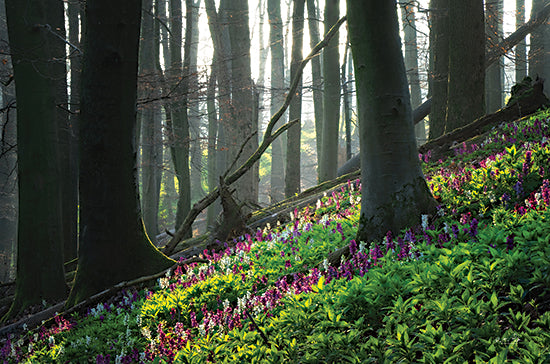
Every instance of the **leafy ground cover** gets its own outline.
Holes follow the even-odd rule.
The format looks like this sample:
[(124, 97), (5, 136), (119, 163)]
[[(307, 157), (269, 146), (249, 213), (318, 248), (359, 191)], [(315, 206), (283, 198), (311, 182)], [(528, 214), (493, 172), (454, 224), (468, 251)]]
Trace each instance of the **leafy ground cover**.
[[(456, 148), (456, 157), (432, 162), (429, 155), (421, 155), (429, 185), (440, 204), (437, 216), (424, 216), (422, 224), (400, 232), (389, 232), (382, 241), (354, 242), (360, 206), (360, 182), (355, 181), (319, 201), (316, 207), (294, 212), (292, 222), (288, 225), (266, 228), (227, 244), (222, 252), (203, 252), (211, 264), (182, 265), (158, 281), (158, 285), (151, 290), (125, 292), (119, 298), (90, 309), (85, 316), (56, 317), (54, 325), (27, 331), (18, 337), (6, 338), (1, 345), (0, 358), (3, 362), (190, 363), (283, 362), (306, 363), (330, 362), (369, 363), (446, 363), (481, 362), (550, 363), (550, 143), (550, 113), (544, 111), (527, 120), (500, 126), (480, 145), (463, 145)], [(330, 252), (349, 244), (351, 256), (338, 266), (330, 266), (326, 258)]]

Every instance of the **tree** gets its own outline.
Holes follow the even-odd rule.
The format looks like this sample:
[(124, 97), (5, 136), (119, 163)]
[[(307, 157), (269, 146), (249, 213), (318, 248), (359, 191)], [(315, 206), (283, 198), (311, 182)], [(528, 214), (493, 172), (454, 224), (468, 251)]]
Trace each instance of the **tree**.
[(155, 248), (144, 231), (137, 190), (135, 134), (136, 126), (137, 74), (141, 1), (129, 2), (121, 0), (89, 0), (86, 5), (87, 35), (85, 41), (82, 78), (80, 141), (80, 244), (78, 266), (74, 284), (66, 305), (71, 306), (91, 295), (119, 282), (158, 272), (168, 268), (174, 263)]
[(29, 3), (15, 0), (5, 0), (9, 38), (16, 88), (17, 113), (18, 176), (19, 200), (17, 243), (17, 273), (15, 299), (6, 317), (17, 315), (29, 306), (45, 300), (61, 300), (66, 294), (63, 265), (63, 234), (60, 177), (61, 167), (58, 145), (58, 127), (60, 110), (57, 106), (58, 88), (57, 80), (65, 77), (65, 63), (51, 61), (55, 59), (62, 60), (65, 56), (63, 4), (57, 1), (43, 0), (36, 0)]
[[(324, 88), (323, 107), (324, 111), (321, 153), (321, 157), (319, 161), (319, 181), (322, 182), (336, 178), (337, 172), (338, 138), (340, 103), (339, 55), (338, 46), (339, 43), (337, 38), (333, 38), (328, 45), (323, 51), (323, 62)], [(339, 1), (335, 0), (326, 0), (324, 16), (325, 34), (329, 31), (332, 26), (337, 22), (339, 14)]]
[[(523, 40), (518, 43), (515, 49), (515, 82), (518, 83), (522, 81), (525, 76), (527, 76), (527, 70), (526, 47), (526, 42), (524, 38)], [(524, 24), (525, 20), (525, 0), (516, 0), (516, 28), (520, 27)]]
[[(529, 55), (529, 74), (533, 79), (538, 76), (547, 80), (550, 75), (550, 25), (544, 24), (531, 33), (531, 41)], [(544, 6), (548, 5), (548, 1), (544, 0), (533, 0), (531, 10), (531, 18), (533, 18), (542, 10)]]
[(396, 1), (358, 0), (347, 0), (348, 28), (354, 61), (360, 134), (362, 195), (360, 222), (357, 238), (361, 241), (370, 242), (385, 235), (388, 230), (397, 231), (420, 222), (420, 215), (434, 213), (436, 204), (424, 179), (417, 153), (409, 91), (401, 48)]
[[(252, 136), (258, 132), (258, 126), (254, 119), (254, 95), (251, 74), (250, 37), (248, 0), (231, 0), (227, 8), (229, 19), (228, 28), (231, 47), (232, 103), (232, 126), (227, 129), (229, 140), (233, 141), (229, 149), (231, 164), (234, 160), (239, 165), (246, 162), (256, 149), (258, 145), (258, 138)], [(258, 166), (254, 165), (235, 185), (236, 195), (241, 201), (255, 204), (258, 199)], [(244, 142), (243, 153), (239, 156), (239, 152)]]
[[(142, 205), (143, 219), (147, 233), (153, 240), (159, 232), (158, 227), (158, 218), (160, 195), (160, 184), (162, 176), (161, 164), (163, 159), (162, 155), (161, 122), (159, 115), (159, 106), (155, 103), (148, 103), (140, 109), (138, 115), (141, 127), (142, 171)], [(141, 37), (139, 53), (139, 69), (141, 84), (141, 99), (158, 99), (160, 95), (160, 89), (158, 84), (159, 76), (156, 64), (158, 58), (160, 42), (155, 28), (154, 5), (152, 0), (143, 0), (143, 6), (147, 11), (143, 13), (143, 18), (141, 24)]]
[[(314, 107), (317, 157), (319, 161), (321, 157), (322, 129), (324, 111), (323, 106), (323, 84), (321, 62), (320, 57), (316, 57), (311, 60), (312, 74), (313, 99)], [(312, 49), (320, 42), (319, 27), (319, 21), (318, 8), (315, 0), (307, 0), (308, 23), (310, 40), (310, 46)]]
[[(401, 15), (403, 26), (404, 37), (405, 55), (404, 59), (411, 96), (411, 103), (413, 109), (417, 107), (422, 103), (418, 59), (418, 51), (416, 25), (416, 13), (412, 4), (405, 3), (401, 5)], [(422, 122), (415, 125), (415, 133), (419, 145), (425, 141), (426, 137), (425, 127), (423, 122)]]
[[(287, 158), (285, 176), (285, 197), (291, 197), (300, 192), (300, 183), (301, 123), (297, 123), (287, 131)], [(291, 79), (297, 78), (298, 69), (303, 57), (302, 51), (303, 45), (304, 11), (305, 0), (294, 0), (294, 5), (292, 25), (292, 30), (293, 38), (291, 59)], [(301, 119), (302, 103), (302, 83), (300, 79), (296, 92), (289, 106), (289, 116), (290, 120)]]
[[(269, 37), (270, 41), (271, 63), (271, 105), (270, 107), (271, 115), (275, 114), (282, 104), (284, 100), (284, 71), (285, 67), (284, 60), (284, 51), (283, 24), (281, 14), (281, 1), (275, 0), (268, 0), (268, 14), (270, 29)], [(270, 190), (271, 203), (280, 202), (284, 197), (285, 166), (284, 168), (285, 157), (282, 138), (273, 141), (271, 148), (271, 192)], [(276, 128), (285, 122), (284, 117), (276, 124)]]
[(429, 139), (434, 139), (444, 134), (447, 102), (448, 82), (449, 52), (449, 0), (430, 0), (430, 19), (431, 23), (430, 32), (430, 51), (431, 67), (429, 87), (432, 98), (431, 110), (429, 120)]
[(449, 1), (449, 69), (447, 103), (445, 125), (445, 133), (467, 124), (484, 114), (485, 110), (484, 98), (485, 94), (484, 88), (485, 84), (485, 36), (483, 0), (466, 0), (462, 1)]
[[(486, 98), (486, 113), (490, 114), (502, 108), (504, 100), (503, 83), (504, 85), (504, 60), (501, 56), (497, 62), (487, 67), (486, 72), (485, 86)], [(485, 2), (485, 10), (487, 46), (489, 48), (495, 47), (503, 39), (503, 0), (492, 0)]]

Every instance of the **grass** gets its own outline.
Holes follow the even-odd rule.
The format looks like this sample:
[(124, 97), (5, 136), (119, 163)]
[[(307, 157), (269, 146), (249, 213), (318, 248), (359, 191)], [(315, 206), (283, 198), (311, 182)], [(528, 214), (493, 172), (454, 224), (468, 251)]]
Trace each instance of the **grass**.
[[(125, 292), (117, 301), (98, 305), (83, 316), (57, 317), (55, 325), (36, 329), (4, 341), (0, 353), (2, 362), (191, 363), (278, 363), (282, 362), (417, 363), (544, 363), (550, 361), (550, 177), (549, 112), (543, 111), (525, 122), (502, 125), (479, 146), (463, 145), (451, 159), (430, 162), (429, 155), (421, 156), (428, 183), (440, 206), (437, 217), (423, 218), (422, 224), (400, 232), (389, 232), (382, 241), (354, 242), (360, 207), (360, 181), (350, 181), (347, 187), (320, 200), (316, 207), (294, 212), (291, 224), (266, 229), (242, 237), (220, 252), (203, 252), (210, 264), (193, 264), (180, 267), (159, 281), (157, 286), (150, 290)], [(337, 267), (330, 266), (326, 258), (328, 253), (349, 244), (352, 256)]]

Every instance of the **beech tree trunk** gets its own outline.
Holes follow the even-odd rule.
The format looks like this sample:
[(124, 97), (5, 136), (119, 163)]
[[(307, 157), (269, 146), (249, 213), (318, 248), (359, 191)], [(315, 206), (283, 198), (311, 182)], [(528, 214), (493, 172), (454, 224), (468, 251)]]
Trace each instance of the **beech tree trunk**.
[(467, 124), (485, 113), (484, 97), (485, 93), (485, 29), (483, 0), (464, 0), (462, 1), (449, 1), (449, 25), (450, 29), (449, 48), (449, 69), (447, 103), (445, 126), (445, 134)]
[(14, 73), (17, 105), (17, 120), (18, 184), (19, 202), (17, 240), (17, 273), (15, 298), (6, 318), (19, 314), (29, 306), (45, 300), (49, 302), (64, 298), (68, 290), (65, 284), (63, 265), (63, 241), (61, 173), (61, 165), (59, 151), (59, 126), (60, 110), (57, 106), (59, 91), (58, 80), (65, 80), (65, 62), (53, 62), (52, 59), (65, 59), (65, 45), (57, 36), (64, 36), (65, 25), (63, 3), (47, 0), (27, 2), (8, 0), (5, 2), (10, 46)]
[[(270, 33), (271, 71), (271, 102), (270, 111), (271, 115), (275, 114), (284, 102), (285, 85), (284, 84), (285, 75), (284, 52), (283, 23), (281, 15), (281, 1), (275, 0), (268, 0), (268, 15), (270, 27)], [(272, 204), (284, 200), (285, 162), (285, 154), (283, 148), (283, 140), (280, 138), (272, 142), (271, 149), (271, 184), (270, 199)], [(286, 122), (286, 115), (283, 116), (275, 127), (277, 128)]]
[[(389, 231), (397, 232), (406, 227), (420, 223), (420, 215), (434, 212), (436, 204), (424, 179), (417, 153), (409, 91), (401, 48), (396, 1), (360, 0), (347, 0), (348, 25), (356, 74), (356, 84), (360, 132), (362, 179), (362, 197), (360, 223), (357, 235), (359, 241), (370, 242), (381, 238)], [(390, 73), (384, 71), (391, 68)]]
[(80, 174), (80, 245), (78, 266), (74, 285), (66, 305), (71, 306), (96, 293), (119, 282), (158, 272), (170, 267), (174, 262), (162, 254), (154, 247), (144, 231), (137, 188), (135, 139), (138, 51), (140, 28), (141, 1), (130, 2), (119, 0), (94, 0), (86, 4), (87, 36), (85, 43), (86, 53), (83, 62), (82, 79), (80, 135), (81, 139)]
[[(319, 183), (336, 178), (338, 165), (338, 138), (340, 106), (340, 84), (338, 38), (336, 37), (331, 40), (328, 45), (323, 51), (324, 97), (323, 96), (324, 111), (321, 153), (321, 157), (319, 161)], [(325, 35), (329, 30), (337, 21), (339, 16), (339, 1), (335, 0), (326, 0), (324, 13)]]
[[(518, 83), (522, 81), (525, 76), (527, 76), (527, 67), (526, 40), (524, 39), (519, 42), (515, 48), (515, 82)], [(524, 24), (526, 11), (525, 10), (525, 0), (516, 0), (516, 28), (520, 27)]]
[[(485, 88), (486, 98), (486, 106), (485, 113), (490, 114), (502, 108), (504, 103), (504, 94), (503, 90), (504, 80), (504, 57), (500, 57), (496, 62), (488, 66), (486, 70)], [(489, 49), (496, 46), (503, 40), (503, 0), (492, 0), (485, 2), (485, 22), (487, 45)]]
[[(285, 175), (285, 196), (288, 198), (300, 193), (301, 160), (300, 156), (301, 150), (301, 122), (298, 122), (287, 131), (287, 159)], [(294, 5), (292, 23), (292, 37), (293, 41), (292, 45), (291, 76), (291, 80), (297, 77), (299, 67), (303, 57), (302, 47), (303, 48), (304, 10), (305, 0), (294, 0)], [(289, 106), (289, 116), (290, 120), (301, 120), (302, 102), (302, 81), (301, 76), (296, 92)]]
[[(548, 79), (550, 75), (550, 26), (546, 23), (543, 24), (531, 33), (531, 41), (529, 55), (529, 75), (534, 79), (538, 76), (544, 79)], [(548, 5), (548, 0), (533, 0), (531, 10), (531, 18), (535, 17), (543, 8), (543, 7)]]

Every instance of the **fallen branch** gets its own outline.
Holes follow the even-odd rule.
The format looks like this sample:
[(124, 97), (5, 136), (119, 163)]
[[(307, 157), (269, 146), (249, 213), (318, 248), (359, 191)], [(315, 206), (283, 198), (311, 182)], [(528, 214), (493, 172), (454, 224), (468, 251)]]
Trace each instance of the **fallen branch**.
[[(226, 184), (230, 185), (238, 180), (243, 175), (259, 160), (261, 156), (273, 141), (289, 128), (299, 122), (299, 120), (293, 120), (283, 125), (273, 133), (275, 125), (287, 109), (294, 94), (298, 86), (303, 70), (307, 64), (321, 49), (325, 47), (332, 38), (336, 35), (339, 28), (347, 18), (344, 16), (329, 30), (324, 39), (315, 46), (304, 60), (303, 59), (298, 68), (297, 73), (292, 82), (283, 104), (279, 110), (272, 116), (267, 126), (262, 143), (243, 165), (225, 179)], [(172, 238), (162, 252), (167, 255), (171, 254), (177, 245), (189, 230), (198, 215), (218, 198), (220, 191), (217, 187), (199, 201), (195, 203), (182, 224), (180, 225)]]

